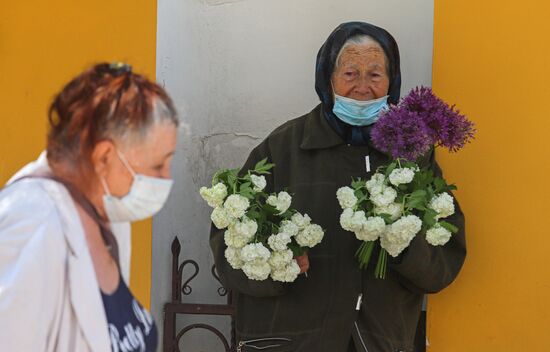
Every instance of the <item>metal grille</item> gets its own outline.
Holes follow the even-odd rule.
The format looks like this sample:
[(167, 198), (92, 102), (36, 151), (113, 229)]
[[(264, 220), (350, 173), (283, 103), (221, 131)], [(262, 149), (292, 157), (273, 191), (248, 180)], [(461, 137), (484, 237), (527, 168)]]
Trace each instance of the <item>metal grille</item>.
[[(186, 333), (195, 329), (200, 329), (209, 331), (221, 341), (225, 349), (225, 352), (235, 352), (235, 308), (231, 291), (227, 290), (222, 284), (216, 271), (215, 265), (211, 268), (210, 272), (212, 276), (220, 285), (217, 291), (218, 295), (222, 297), (227, 297), (227, 304), (196, 304), (184, 303), (184, 297), (192, 293), (191, 281), (199, 274), (199, 266), (196, 261), (188, 259), (179, 263), (179, 257), (181, 250), (181, 244), (176, 236), (171, 245), (172, 259), (172, 290), (171, 301), (164, 305), (164, 319), (163, 352), (182, 352), (179, 348), (179, 343)], [(228, 341), (222, 332), (212, 325), (200, 323), (187, 325), (182, 328), (176, 333), (176, 319), (177, 315), (204, 315), (227, 316), (231, 316), (231, 341)], [(184, 281), (183, 273), (186, 266), (192, 268), (190, 276)]]

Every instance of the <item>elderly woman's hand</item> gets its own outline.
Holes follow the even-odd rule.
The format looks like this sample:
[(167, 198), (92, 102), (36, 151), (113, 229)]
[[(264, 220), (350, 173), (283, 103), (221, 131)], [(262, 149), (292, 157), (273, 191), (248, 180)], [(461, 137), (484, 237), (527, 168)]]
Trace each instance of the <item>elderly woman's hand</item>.
[(300, 268), (300, 273), (306, 273), (309, 269), (309, 259), (307, 254), (302, 254), (304, 255), (295, 258)]

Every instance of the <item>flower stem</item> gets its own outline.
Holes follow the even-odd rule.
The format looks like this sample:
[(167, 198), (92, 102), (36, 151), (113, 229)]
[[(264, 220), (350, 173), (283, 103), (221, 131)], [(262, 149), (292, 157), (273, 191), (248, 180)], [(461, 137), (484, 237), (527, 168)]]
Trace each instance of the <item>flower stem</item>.
[(379, 279), (383, 279), (385, 278), (387, 259), (387, 251), (382, 248), (379, 254), (378, 259), (377, 265), (375, 271), (375, 277)]
[(360, 269), (363, 269), (367, 267), (374, 247), (374, 241), (364, 241), (359, 248), (356, 253), (357, 258), (358, 256), (359, 265)]

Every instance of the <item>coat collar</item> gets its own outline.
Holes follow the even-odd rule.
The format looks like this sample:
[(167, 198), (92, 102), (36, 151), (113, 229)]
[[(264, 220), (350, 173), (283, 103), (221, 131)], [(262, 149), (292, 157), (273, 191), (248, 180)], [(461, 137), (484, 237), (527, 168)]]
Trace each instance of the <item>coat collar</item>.
[(307, 150), (324, 149), (344, 144), (343, 139), (334, 131), (325, 118), (322, 112), (321, 104), (320, 104), (310, 112), (305, 118), (304, 129), (300, 148)]

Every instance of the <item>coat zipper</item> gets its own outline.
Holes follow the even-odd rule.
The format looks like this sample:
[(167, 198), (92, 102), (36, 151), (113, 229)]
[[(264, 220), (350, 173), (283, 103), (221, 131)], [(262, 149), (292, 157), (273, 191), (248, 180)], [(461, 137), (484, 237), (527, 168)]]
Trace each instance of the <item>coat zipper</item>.
[(283, 346), (284, 345), (280, 343), (278, 344), (269, 345), (261, 347), (247, 344), (252, 343), (266, 341), (277, 341), (286, 342), (290, 342), (293, 340), (286, 338), (263, 338), (261, 339), (243, 340), (239, 341), (236, 352), (242, 352), (242, 348), (246, 346), (253, 348), (257, 350), (264, 350), (270, 348)]

